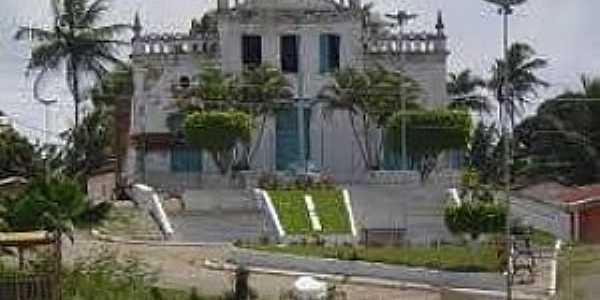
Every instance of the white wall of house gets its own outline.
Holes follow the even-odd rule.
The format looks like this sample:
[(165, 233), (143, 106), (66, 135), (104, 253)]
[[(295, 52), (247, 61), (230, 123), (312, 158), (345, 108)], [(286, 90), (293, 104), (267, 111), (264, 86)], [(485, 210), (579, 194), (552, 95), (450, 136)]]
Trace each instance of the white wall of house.
[[(203, 62), (211, 60), (220, 64), (225, 73), (239, 73), (242, 69), (242, 35), (261, 35), (263, 62), (280, 68), (280, 36), (293, 34), (300, 37), (299, 73), (286, 74), (296, 95), (314, 99), (326, 84), (332, 81), (331, 74), (321, 74), (320, 69), (320, 34), (335, 34), (340, 36), (340, 67), (358, 67), (379, 62), (394, 69), (402, 69), (421, 84), (424, 92), (423, 102), (429, 107), (445, 105), (448, 100), (446, 89), (446, 62), (445, 39), (443, 46), (445, 50), (399, 55), (389, 54), (365, 55), (361, 40), (361, 21), (358, 15), (348, 10), (322, 15), (309, 20), (295, 16), (290, 12), (256, 10), (254, 17), (228, 10), (216, 13), (218, 21), (218, 35), (213, 36), (183, 35), (160, 35), (152, 34), (134, 39), (132, 58), (133, 62), (135, 91), (132, 103), (132, 118), (131, 135), (169, 133), (167, 118), (170, 114), (177, 111), (172, 92), (172, 84), (177, 84), (182, 76), (192, 77), (197, 74)], [(321, 104), (312, 108), (310, 132), (310, 162), (324, 173), (344, 182), (362, 180), (367, 172), (350, 124), (348, 114), (341, 111), (330, 113), (324, 119)], [(173, 174), (169, 169), (170, 158), (169, 149), (146, 152), (146, 182), (159, 185), (193, 185), (189, 182), (200, 180), (200, 174)], [(276, 163), (276, 123), (274, 118), (269, 118), (259, 147), (251, 164), (252, 169), (258, 171), (274, 171)], [(138, 181), (142, 176), (136, 173), (139, 152), (130, 146), (126, 174)], [(209, 157), (205, 153), (203, 163), (205, 173), (215, 173), (215, 169)], [(201, 49), (216, 49), (219, 53), (204, 53)], [(175, 53), (175, 49), (184, 45), (187, 51)], [(370, 133), (375, 139), (381, 135), (377, 130)], [(191, 51), (192, 45), (196, 45), (197, 51)], [(299, 86), (305, 87), (299, 92)], [(359, 127), (361, 120), (356, 120)]]

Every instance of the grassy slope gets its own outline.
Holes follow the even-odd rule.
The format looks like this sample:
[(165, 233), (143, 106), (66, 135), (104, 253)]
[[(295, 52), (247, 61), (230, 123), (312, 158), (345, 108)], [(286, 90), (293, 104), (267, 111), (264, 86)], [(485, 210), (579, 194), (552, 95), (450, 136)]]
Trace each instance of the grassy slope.
[(482, 246), (475, 254), (474, 250), (460, 246), (441, 246), (440, 249), (428, 247), (387, 248), (341, 247), (326, 247), (311, 245), (290, 245), (285, 247), (269, 245), (253, 245), (252, 248), (266, 251), (293, 254), (303, 256), (310, 256), (348, 260), (358, 260), (410, 266), (416, 266), (442, 270), (457, 271), (488, 272), (498, 272), (501, 268), (501, 264), (496, 255), (496, 249), (492, 246)]
[(288, 234), (302, 234), (312, 232), (310, 221), (304, 200), (304, 194), (312, 195), (320, 221), (323, 227), (323, 233), (348, 233), (350, 230), (348, 215), (345, 208), (340, 190), (329, 189), (325, 190), (313, 189), (315, 190), (273, 190), (268, 192), (279, 215), (281, 223)]
[(342, 192), (338, 190), (314, 190), (309, 192), (313, 197), (318, 215), (322, 224), (324, 232), (329, 233), (346, 233), (350, 232), (349, 216), (348, 215), (343, 200)]
[(301, 234), (310, 232), (311, 228), (309, 217), (304, 202), (304, 191), (282, 191), (277, 190), (268, 192), (276, 209), (283, 227), (287, 234)]

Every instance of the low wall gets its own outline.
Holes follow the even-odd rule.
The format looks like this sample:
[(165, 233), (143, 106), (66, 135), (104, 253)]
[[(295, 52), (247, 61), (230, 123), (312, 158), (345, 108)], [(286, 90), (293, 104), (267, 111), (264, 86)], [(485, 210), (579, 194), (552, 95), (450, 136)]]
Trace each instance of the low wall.
[[(369, 171), (361, 182), (362, 183), (372, 185), (398, 185), (418, 183), (421, 181), (420, 174), (418, 171)], [(440, 184), (446, 186), (451, 186), (456, 184), (460, 178), (460, 172), (456, 170), (444, 170), (440, 172), (435, 172), (431, 174), (427, 181), (436, 184)]]
[(148, 212), (158, 224), (159, 227), (165, 239), (171, 239), (174, 235), (174, 231), (172, 226), (164, 210), (160, 201), (160, 197), (156, 191), (151, 187), (146, 185), (140, 184), (135, 184), (132, 188), (132, 195), (133, 201), (137, 203), (141, 207), (147, 210)]

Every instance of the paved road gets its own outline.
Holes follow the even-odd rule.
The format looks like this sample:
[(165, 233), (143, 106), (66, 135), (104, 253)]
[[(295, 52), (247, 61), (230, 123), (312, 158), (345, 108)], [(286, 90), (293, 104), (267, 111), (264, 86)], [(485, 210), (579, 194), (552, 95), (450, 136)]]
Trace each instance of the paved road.
[(230, 255), (230, 261), (250, 266), (318, 273), (335, 274), (342, 274), (352, 276), (360, 276), (409, 282), (418, 283), (423, 283), (435, 286), (439, 286), (463, 288), (471, 288), (500, 291), (504, 289), (504, 278), (501, 274), (491, 273), (461, 273), (427, 270), (416, 268), (363, 263), (363, 262), (346, 261), (326, 260), (288, 256), (276, 255), (245, 250), (233, 250)]

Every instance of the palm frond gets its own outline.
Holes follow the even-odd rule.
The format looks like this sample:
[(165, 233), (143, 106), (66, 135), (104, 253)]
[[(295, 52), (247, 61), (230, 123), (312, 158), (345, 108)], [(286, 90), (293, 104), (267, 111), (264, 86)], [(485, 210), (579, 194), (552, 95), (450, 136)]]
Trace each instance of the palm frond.
[(50, 41), (56, 38), (56, 33), (44, 29), (29, 27), (21, 26), (17, 31), (14, 36), (14, 40), (21, 40), (28, 39), (40, 41)]
[(107, 0), (97, 0), (91, 4), (87, 9), (78, 23), (83, 26), (91, 26), (97, 23), (105, 12), (109, 9)]

